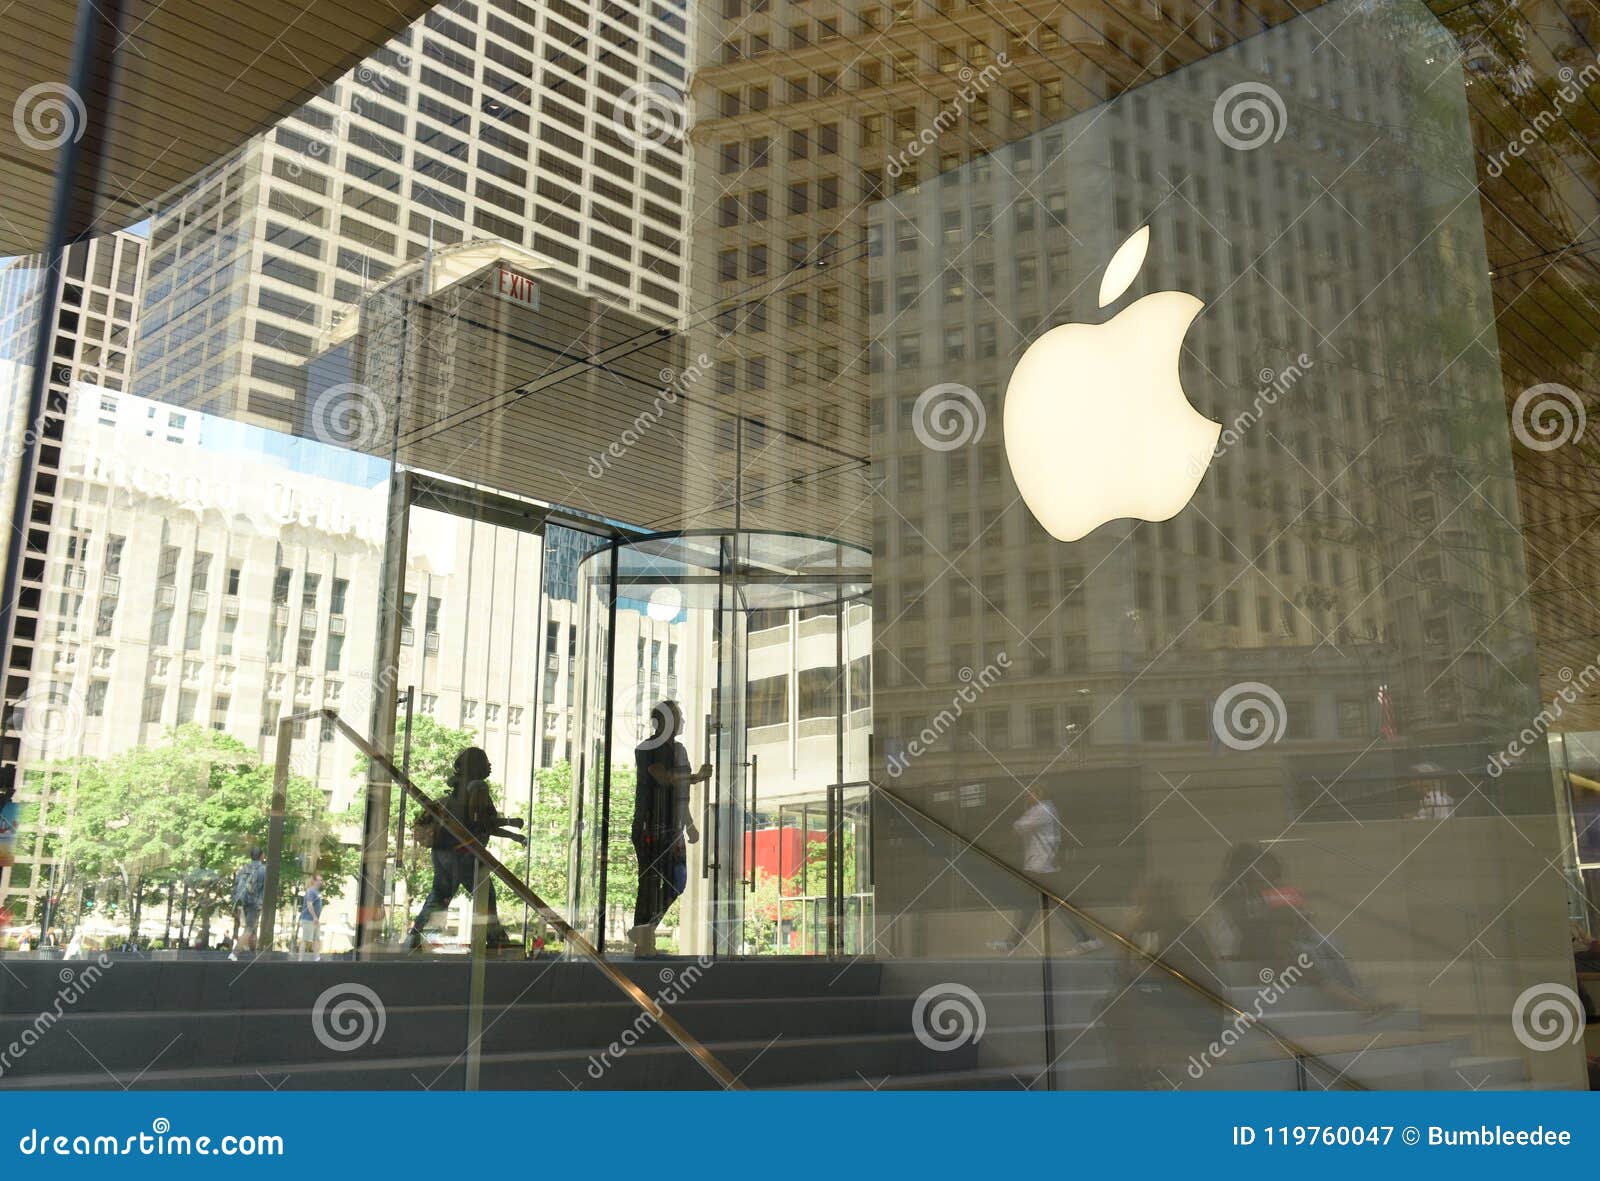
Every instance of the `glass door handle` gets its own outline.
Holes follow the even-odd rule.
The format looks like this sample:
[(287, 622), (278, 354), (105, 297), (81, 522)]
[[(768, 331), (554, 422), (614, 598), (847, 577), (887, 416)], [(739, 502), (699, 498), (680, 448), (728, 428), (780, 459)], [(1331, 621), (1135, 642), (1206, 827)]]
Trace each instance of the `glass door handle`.
[[(702, 856), (702, 879), (708, 878), (709, 874), (711, 853), (709, 847), (712, 843), (710, 822), (712, 815), (712, 779), (706, 779), (702, 804), (702, 823), (700, 827)], [(709, 713), (705, 715), (703, 767), (711, 764), (712, 735), (712, 717)]]
[(758, 755), (752, 753), (750, 761), (750, 797), (748, 813), (748, 829), (750, 834), (748, 890), (754, 891), (756, 884), (757, 804), (758, 796)]

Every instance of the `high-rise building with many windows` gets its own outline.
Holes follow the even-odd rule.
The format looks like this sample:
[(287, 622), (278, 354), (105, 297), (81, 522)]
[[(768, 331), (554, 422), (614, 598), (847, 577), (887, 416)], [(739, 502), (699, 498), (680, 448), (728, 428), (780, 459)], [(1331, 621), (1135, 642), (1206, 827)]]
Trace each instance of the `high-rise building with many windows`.
[[(704, 325), (697, 339), (714, 360), (711, 379), (725, 407), (737, 405), (743, 427), (719, 409), (718, 445), (702, 469), (709, 500), (748, 523), (802, 527), (863, 539), (870, 533), (870, 379), (872, 310), (868, 307), (868, 211), (875, 201), (940, 182), (969, 160), (987, 156), (1004, 169), (1003, 146), (1292, 15), (1285, 4), (1066, 6), (933, 0), (854, 4), (805, 0), (722, 0), (698, 29), (699, 63), (692, 86), (697, 199), (691, 297)], [(948, 244), (928, 230), (926, 249), (935, 258)], [(732, 485), (738, 468), (738, 496), (715, 496), (717, 485)]]
[(140, 393), (283, 430), (295, 424), (296, 370), (364, 292), (431, 247), (477, 238), (500, 238), (546, 256), (576, 289), (665, 324), (682, 315), (687, 246), (688, 162), (681, 137), (641, 135), (640, 126), (687, 84), (691, 10), (677, 0), (452, 0), (441, 4), (268, 133), (254, 138), (164, 205), (152, 222), (148, 293), (141, 312)]
[[(147, 240), (142, 233), (121, 231), (76, 243), (66, 250), (60, 271), (47, 269), (38, 255), (14, 260), (0, 272), (0, 388), (7, 392), (0, 462), (0, 498), (10, 504), (15, 494), (22, 450), (38, 441), (37, 465), (31, 477), (32, 528), (11, 624), (12, 653), (7, 674), (6, 695), (11, 702), (27, 699), (33, 690), (31, 676), (42, 614), (48, 607), (44, 553), (48, 550), (60, 483), (62, 459), (61, 442), (75, 390), (82, 385), (111, 394), (129, 388), (132, 350), (142, 299)], [(22, 386), (30, 378), (46, 283), (59, 301), (51, 343), (43, 414), (37, 423), (27, 422)], [(151, 410), (150, 432), (167, 428), (166, 421), (157, 423)], [(3, 758), (15, 758), (15, 751), (5, 748)]]

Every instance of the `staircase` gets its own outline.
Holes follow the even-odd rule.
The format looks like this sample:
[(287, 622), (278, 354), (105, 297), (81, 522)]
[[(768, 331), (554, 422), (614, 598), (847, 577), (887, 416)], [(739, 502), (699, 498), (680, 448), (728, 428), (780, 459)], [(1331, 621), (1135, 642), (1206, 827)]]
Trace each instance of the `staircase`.
[[(99, 980), (8, 1067), (0, 1062), (0, 1088), (143, 1089), (462, 1089), (465, 1084), (470, 967), (464, 960), (293, 963), (273, 960), (156, 963), (116, 959)], [(908, 1000), (881, 993), (879, 964), (730, 959), (702, 968), (693, 960), (662, 960), (627, 963), (626, 974), (655, 996), (675, 986), (683, 993), (669, 1008), (749, 1087), (834, 1084), (841, 1081), (957, 1071), (977, 1065), (975, 1046), (944, 1053), (924, 1047), (911, 1030)], [(506, 960), (486, 965), (480, 1085), (484, 1089), (697, 1089), (716, 1085), (690, 1057), (586, 963)], [(19, 1038), (42, 1010), (54, 1010), (62, 963), (6, 961), (15, 976), (0, 972), (0, 1047)], [(333, 1003), (314, 1018), (317, 998), (332, 988)]]
[[(1108, 953), (1051, 962), (1048, 1006), (1041, 961), (1019, 958), (826, 962), (806, 959), (656, 960), (619, 963), (629, 978), (660, 999), (748, 1088), (973, 1089), (1067, 1089), (1170, 1085), (1190, 1089), (1316, 1089), (1328, 1072), (1304, 1072), (1257, 1030), (1193, 1079), (1185, 1064), (1224, 1028), (1220, 1012), (1190, 1008), (1176, 1025), (1160, 1019), (1177, 999), (1166, 993), (1141, 1010), (1122, 988)], [(63, 968), (82, 972), (89, 962), (7, 959), (0, 974), (0, 1053), (34, 1029), (33, 1043), (0, 1064), (0, 1088), (133, 1089), (462, 1089), (466, 1084), (471, 965), (457, 958), (292, 963), (281, 959), (152, 961), (114, 957), (102, 975), (56, 1017)], [(486, 964), (479, 1084), (482, 1089), (700, 1089), (717, 1085), (694, 1061), (586, 962), (507, 959)], [(1465, 1037), (1425, 1030), (1415, 1014), (1395, 1013), (1373, 1024), (1319, 1002), (1309, 989), (1286, 998), (1266, 1016), (1275, 1027), (1371, 1087), (1451, 1087), (1515, 1085), (1526, 1077), (1518, 1060), (1471, 1060)], [(985, 1030), (976, 1045), (959, 1030), (943, 1042), (926, 1018), (920, 1037), (912, 1016), (921, 996), (959, 997), (963, 988), (980, 997)], [(1231, 987), (1228, 999), (1247, 1009), (1257, 996), (1254, 984)]]

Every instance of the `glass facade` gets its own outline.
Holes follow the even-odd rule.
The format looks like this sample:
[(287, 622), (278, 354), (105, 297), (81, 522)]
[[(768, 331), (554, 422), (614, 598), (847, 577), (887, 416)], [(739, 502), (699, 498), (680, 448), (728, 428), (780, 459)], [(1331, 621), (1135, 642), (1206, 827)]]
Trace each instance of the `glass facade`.
[[(186, 995), (216, 996), (215, 1019), (152, 1083), (198, 1087), (276, 1065), (339, 1086), (411, 1087), (413, 1057), (463, 1087), (760, 1085), (1215, 1089), (1581, 1087), (1600, 860), (1591, 442), (1598, 54), (1586, 9), (1538, 0), (1487, 11), (1398, 0), (1030, 5), (1023, 0), (448, 0), (378, 14), (274, 123), (239, 110), (231, 146), (155, 201), (21, 245), (0, 272), (10, 550), (6, 560), (0, 960), (23, 983), (60, 956), (106, 958), (94, 1009), (129, 1017), (124, 1043), (53, 1039), (0, 1083), (96, 1087), (140, 1072)], [(70, 133), (159, 97), (107, 88), (68, 96), (66, 136), (17, 113), (15, 155), (92, 189), (98, 140)], [(431, 1013), (348, 1056), (311, 1029), (333, 990), (358, 987), (369, 1010)], [(26, 1009), (0, 976), (0, 1027)], [(605, 1051), (637, 1019), (635, 1056)]]

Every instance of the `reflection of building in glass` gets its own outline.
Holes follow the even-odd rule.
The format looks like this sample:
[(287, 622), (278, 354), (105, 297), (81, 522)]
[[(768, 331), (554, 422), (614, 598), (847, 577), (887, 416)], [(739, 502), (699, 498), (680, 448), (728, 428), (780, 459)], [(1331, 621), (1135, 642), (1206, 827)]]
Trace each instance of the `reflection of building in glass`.
[(642, 106), (673, 98), (686, 82), (687, 13), (680, 5), (556, 0), (533, 5), (507, 0), (502, 3), (443, 3), (266, 135), (254, 139), (160, 211), (152, 225), (149, 287), (140, 347), (141, 394), (283, 429), (295, 421), (296, 370), (362, 293), (432, 247), (494, 236), (537, 250), (575, 287), (659, 321), (674, 321), (682, 310), (681, 270), (687, 246), (685, 152), (675, 135), (650, 139), (639, 130)]
[[(1441, 245), (1394, 275), (1395, 261), (1426, 230), (1347, 177), (1390, 166), (1402, 145), (1369, 129), (1405, 125), (1410, 79), (1377, 78), (1347, 109), (1298, 100), (1291, 108), (1289, 139), (1258, 152), (1230, 148), (1212, 129), (1215, 94), (1260, 65), (1237, 49), (1104, 108), (1026, 139), (872, 209), (873, 427), (890, 493), (876, 519), (881, 641), (891, 651), (879, 673), (886, 742), (921, 729), (925, 708), (962, 669), (976, 669), (1005, 648), (1019, 671), (982, 703), (965, 736), (968, 753), (942, 752), (951, 777), (979, 776), (1000, 750), (1013, 771), (1214, 749), (1213, 704), (1233, 683), (1268, 681), (1284, 699), (1290, 749), (1359, 751), (1368, 741), (1483, 742), (1520, 694), (1476, 643), (1493, 634), (1503, 654), (1527, 639), (1510, 607), (1520, 579), (1504, 438), (1465, 437), (1450, 422), (1487, 405), (1494, 379), (1476, 358), (1459, 365), (1454, 386), (1429, 387), (1447, 361), (1443, 296), (1486, 317), (1486, 291), (1462, 270), (1476, 230), (1469, 220), (1444, 226)], [(1055, 324), (1101, 321), (1139, 295), (1168, 288), (1194, 292), (1210, 304), (1187, 335), (1182, 383), (1198, 408), (1226, 429), (1193, 504), (1169, 522), (1108, 525), (1072, 546), (1051, 541), (1019, 502), (1003, 450), (1003, 391), (1021, 351)], [(1101, 313), (1093, 300), (1100, 273), (1126, 235), (1146, 222), (1153, 228), (1150, 256), (1124, 303)], [(1332, 90), (1331, 65), (1306, 56), (1270, 75), (1289, 99), (1308, 86)], [(1449, 190), (1448, 180), (1419, 168), (1401, 179), (1419, 210)], [(1162, 458), (1140, 455), (1140, 423), (1128, 423), (1127, 438), (1104, 440), (1159, 480)], [(969, 414), (956, 439), (940, 437), (939, 410)], [(919, 395), (944, 381), (971, 387), (965, 393)], [(1311, 200), (1341, 175), (1352, 192)]]
[[(36, 686), (69, 723), (26, 751), (31, 762), (103, 755), (160, 743), (170, 727), (194, 723), (229, 733), (272, 761), (278, 718), (287, 713), (331, 707), (362, 730), (371, 699), (388, 465), (315, 443), (90, 385), (78, 385), (67, 425), (35, 665)], [(415, 690), (415, 713), (472, 732), (490, 756), (510, 810), (525, 799), (534, 769), (568, 757), (573, 630), (570, 601), (547, 604), (540, 636), (541, 545), (538, 536), (420, 508), (412, 515), (396, 683)], [(336, 814), (352, 805), (361, 786), (350, 745), (316, 722), (296, 727), (292, 767), (322, 785)], [(44, 883), (35, 869), (47, 831), (71, 823), (71, 799), (38, 798), (25, 775), (23, 795), (42, 810), (11, 891), (31, 902)], [(635, 618), (619, 635), (646, 634), (676, 664), (676, 627)], [(642, 672), (619, 664), (618, 685), (629, 686)]]
[[(37, 698), (71, 725), (32, 727), (24, 799), (52, 790), (37, 760), (156, 748), (178, 722), (231, 732), (267, 761), (284, 711), (331, 706), (386, 744), (401, 692), (423, 718), (478, 733), (515, 808), (538, 767), (573, 761), (572, 893), (574, 915), (618, 939), (633, 916), (607, 889), (631, 863), (626, 794), (605, 793), (600, 758), (627, 769), (660, 696), (683, 702), (690, 759), (715, 765), (694, 806), (705, 834), (675, 919), (678, 950), (839, 952), (870, 954), (885, 990), (848, 1011), (856, 1051), (867, 1004), (959, 980), (982, 996), (991, 1032), (966, 1065), (1051, 1085), (1165, 1085), (1161, 1026), (1185, 1020), (1160, 987), (1129, 989), (1114, 949), (1050, 942), (1049, 892), (1071, 896), (1139, 945), (1160, 947), (1176, 926), (1219, 953), (1193, 974), (1237, 1002), (1304, 946), (1338, 959), (1274, 1016), (1365, 1081), (1452, 1086), (1576, 1073), (1580, 1055), (1524, 1058), (1503, 1018), (1529, 981), (1566, 980), (1572, 968), (1553, 867), (1543, 714), (1536, 717), (1529, 616), (1546, 620), (1545, 674), (1591, 661), (1591, 440), (1550, 453), (1506, 437), (1503, 392), (1593, 369), (1583, 242), (1593, 111), (1551, 103), (1547, 84), (1591, 55), (1558, 7), (1444, 17), (1485, 38), (1453, 44), (1416, 0), (1334, 0), (1277, 29), (1288, 5), (831, 5), (831, 0), (721, 0), (698, 26), (696, 224), (684, 216), (682, 145), (637, 141), (609, 107), (640, 83), (681, 84), (689, 30), (673, 8), (450, 0), (351, 73), (197, 181), (155, 221), (152, 299), (133, 393), (92, 316), (120, 305), (67, 298), (52, 418), (72, 425), (45, 449), (26, 635)], [(1178, 361), (1190, 397), (1224, 432), (1192, 501), (1163, 523), (1113, 518), (1069, 544), (1040, 531), (1036, 497), (1085, 491), (1048, 415), (1033, 426), (1047, 469), (1025, 502), (1005, 447), (1008, 384), (1025, 349), (1063, 322), (1099, 325), (1157, 288), (1205, 302)], [(1092, 444), (1147, 486), (1170, 472), (1115, 366)], [(343, 805), (362, 796), (351, 753), (312, 724), (294, 738), (293, 763)], [(821, 574), (817, 538), (860, 543), (862, 601), (848, 611), (796, 585)], [(647, 563), (608, 597), (601, 572), (707, 531), (718, 537), (675, 583)], [(46, 797), (12, 892), (37, 899), (42, 837), (87, 807), (83, 789)], [(1555, 178), (1483, 167), (1544, 101), (1536, 127)], [(0, 277), (0, 363), (26, 353), (25, 266)], [(1127, 294), (1095, 298), (1107, 261), (1141, 224), (1154, 242)], [(1274, 1054), (1207, 1085), (1305, 1085), (1312, 1058)], [(1018, 834), (1028, 788), (1060, 811), (1059, 857)], [(1556, 743), (1572, 791), (1594, 793), (1600, 761), (1577, 731)], [(131, 261), (131, 317), (143, 243), (77, 255), (87, 273)], [(1573, 797), (1578, 869), (1600, 865), (1586, 796)], [(1511, 450), (1523, 465), (1525, 542), (1509, 483)], [(781, 896), (764, 877), (787, 860), (806, 879)], [(1221, 104), (1241, 88), (1255, 100), (1256, 131)], [(692, 294), (680, 276), (691, 231), (700, 248)], [(1220, 1014), (1207, 1007), (1189, 1032), (1209, 1042)], [(386, 846), (375, 792), (365, 837)], [(1084, 368), (1062, 361), (1063, 399)]]
[[(874, 518), (878, 770), (1000, 856), (1018, 857), (1012, 825), (1028, 786), (1055, 800), (1067, 828), (1065, 890), (1105, 914), (1122, 917), (1148, 883), (1175, 886), (1189, 914), (1205, 912), (1231, 845), (1282, 840), (1281, 857), (1316, 881), (1350, 943), (1390, 963), (1395, 988), (1417, 991), (1453, 964), (1384, 918), (1410, 907), (1426, 926), (1470, 921), (1482, 887), (1471, 860), (1521, 882), (1539, 871), (1515, 825), (1537, 826), (1550, 807), (1542, 747), (1516, 773), (1491, 781), (1488, 761), (1536, 706), (1531, 633), (1501, 390), (1493, 356), (1465, 346), (1492, 323), (1480, 221), (1469, 197), (1470, 146), (1464, 101), (1421, 103), (1434, 74), (1396, 61), (1380, 16), (1352, 13), (1336, 53), (1316, 54), (1320, 33), (1302, 21), (1208, 59), (873, 206), (869, 233), (874, 459), (886, 484)], [(1192, 502), (1168, 522), (1113, 521), (1071, 545), (1052, 540), (1021, 501), (1004, 448), (1006, 424), (1006, 384), (1027, 345), (1058, 324), (1103, 322), (1148, 292), (1177, 289), (1204, 300), (1180, 358), (1183, 389), (1225, 433)], [(999, 925), (983, 891), (946, 874), (932, 890), (903, 865), (878, 875), (880, 912), (912, 905), (927, 917), (894, 929), (899, 953), (972, 946)], [(1214, 128), (1217, 97), (1237, 82), (1272, 86), (1286, 108), (1282, 141), (1232, 146)], [(1414, 820), (1433, 791), (1447, 795), (1455, 828), (1433, 838), (1431, 883), (1379, 881), (1373, 821), (1403, 850), (1424, 836)], [(1153, 245), (1128, 295), (1101, 310), (1098, 281), (1120, 243), (1148, 223)], [(1172, 458), (1149, 453), (1147, 423), (1127, 419), (1102, 441), (1146, 480), (1163, 480)], [(1002, 651), (1011, 663), (942, 727), (933, 723)], [(1066, 363), (1055, 395), (1117, 400), (1119, 389), (1079, 390)], [(1439, 992), (1505, 987), (1486, 977), (1454, 970)], [(1261, 741), (1231, 711), (1249, 696), (1260, 704)], [(1059, 494), (1074, 495), (1073, 471), (1062, 466)], [(893, 846), (915, 864), (915, 841)]]
[[(711, 506), (718, 524), (731, 523), (736, 499), (745, 526), (791, 528), (864, 540), (870, 531), (869, 405), (866, 212), (873, 201), (913, 189), (1140, 82), (1293, 14), (1288, 4), (1063, 7), (1043, 11), (1012, 3), (961, 6), (951, 0), (824, 8), (799, 0), (724, 0), (719, 17), (703, 13), (694, 86), (697, 213), (692, 302), (703, 331), (690, 346), (714, 356), (713, 380), (724, 408), (738, 407), (747, 420), (742, 440), (731, 422), (718, 422), (715, 444), (688, 475), (696, 484), (690, 503)], [(947, 249), (947, 241), (930, 232), (926, 247), (934, 255)]]
[[(125, 389), (139, 304), (146, 240), (140, 233), (119, 232), (75, 244), (68, 249), (65, 266), (58, 278), (61, 299), (52, 358), (58, 367), (71, 367), (74, 380), (117, 390)], [(0, 304), (0, 356), (25, 364), (31, 359), (33, 321), (28, 312), (38, 298), (36, 259), (14, 260), (5, 267)]]
[[(0, 465), (0, 496), (9, 505), (15, 493), (18, 458), (35, 437), (42, 442), (58, 440), (76, 388), (83, 384), (115, 392), (126, 388), (142, 293), (146, 240), (140, 233), (118, 232), (71, 245), (60, 274), (41, 268), (39, 257), (12, 261), (0, 273), (0, 390), (7, 395), (3, 438), (6, 442)], [(11, 658), (5, 679), (5, 698), (14, 702), (28, 693), (41, 599), (37, 592), (40, 574), (37, 563), (29, 560), (21, 574), (29, 593), (19, 595), (11, 625)], [(59, 299), (47, 384), (44, 421), (33, 425), (22, 421), (29, 400), (22, 382), (31, 376), (39, 311), (45, 282), (55, 285)], [(49, 545), (55, 519), (62, 453), (58, 447), (39, 446), (33, 480), (30, 547), (41, 552)], [(145, 426), (154, 438), (172, 428), (171, 416), (150, 409)], [(7, 748), (3, 757), (12, 759), (16, 752)]]

